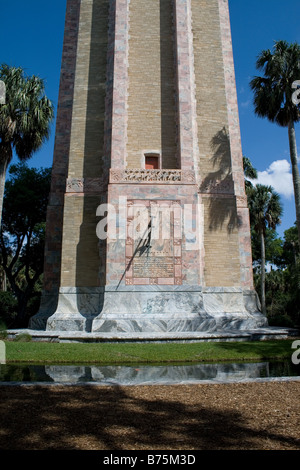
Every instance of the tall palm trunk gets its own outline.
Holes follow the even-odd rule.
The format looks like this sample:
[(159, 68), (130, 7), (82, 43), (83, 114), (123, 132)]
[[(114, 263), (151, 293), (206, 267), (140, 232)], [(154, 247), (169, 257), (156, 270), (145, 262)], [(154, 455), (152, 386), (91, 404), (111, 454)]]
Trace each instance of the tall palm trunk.
[(261, 245), (261, 304), (262, 312), (265, 316), (266, 314), (266, 308), (265, 289), (265, 277), (266, 279), (265, 272), (265, 240), (263, 230), (260, 231)]
[(296, 217), (298, 232), (298, 237), (300, 242), (300, 180), (298, 164), (297, 151), (294, 123), (293, 121), (290, 121), (288, 127), (289, 140), (290, 150), (290, 156), (292, 168), (293, 180), (295, 199), (296, 213)]
[[(3, 207), (4, 193), (5, 187), (6, 173), (8, 166), (12, 159), (13, 155), (12, 147), (10, 142), (5, 140), (6, 139), (2, 139), (2, 141), (0, 144), (0, 229), (1, 227), (2, 215)], [(16, 126), (14, 124), (10, 126), (10, 129), (12, 129)]]

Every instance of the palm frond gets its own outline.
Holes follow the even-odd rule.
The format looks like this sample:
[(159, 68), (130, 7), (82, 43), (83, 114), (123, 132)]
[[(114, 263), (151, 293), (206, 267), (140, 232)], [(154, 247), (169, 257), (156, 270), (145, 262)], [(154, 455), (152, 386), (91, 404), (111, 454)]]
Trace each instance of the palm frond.
[(257, 69), (263, 71), (264, 75), (254, 77), (250, 82), (250, 87), (254, 94), (254, 110), (258, 117), (267, 118), (272, 122), (274, 122), (281, 126), (287, 127), (290, 121), (297, 122), (300, 120), (300, 107), (294, 104), (292, 100), (292, 95), (293, 91), (292, 86), (293, 82), (300, 78), (300, 46), (296, 43), (290, 44), (285, 41), (277, 41), (274, 45), (273, 51), (267, 50), (263, 50), (258, 57), (256, 63)]
[(49, 138), (50, 132), (50, 125), (54, 116), (54, 110), (52, 102), (45, 95), (45, 90), (44, 81), (40, 78), (34, 75), (30, 77), (26, 76), (22, 68), (10, 67), (3, 63), (0, 67), (0, 79), (5, 82), (7, 91), (6, 96), (6, 105), (0, 108), (0, 135), (2, 140), (10, 141), (15, 150), (18, 157), (22, 160), (30, 158), (37, 149)]

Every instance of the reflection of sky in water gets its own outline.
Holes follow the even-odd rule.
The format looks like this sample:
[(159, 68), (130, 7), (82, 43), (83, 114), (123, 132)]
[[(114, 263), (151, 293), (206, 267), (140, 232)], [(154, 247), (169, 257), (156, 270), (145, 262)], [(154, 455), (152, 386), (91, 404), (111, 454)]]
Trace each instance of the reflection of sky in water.
[(53, 365), (43, 366), (25, 365), (21, 366), (9, 365), (0, 365), (0, 382), (39, 382), (62, 383), (86, 383), (91, 382), (110, 385), (114, 384), (121, 385), (164, 384), (199, 383), (207, 381), (219, 383), (234, 381), (242, 381), (250, 379), (274, 377), (300, 376), (300, 366), (295, 366), (289, 361), (286, 362), (241, 363), (235, 364), (204, 364), (170, 365), (151, 366), (147, 365), (133, 366), (114, 365), (108, 366)]

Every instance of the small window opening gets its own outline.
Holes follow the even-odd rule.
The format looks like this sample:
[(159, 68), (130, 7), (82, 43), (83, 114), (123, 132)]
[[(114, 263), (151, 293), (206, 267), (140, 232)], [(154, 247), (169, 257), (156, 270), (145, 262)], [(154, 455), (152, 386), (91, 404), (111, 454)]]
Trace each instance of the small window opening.
[(159, 155), (145, 155), (145, 169), (160, 169)]

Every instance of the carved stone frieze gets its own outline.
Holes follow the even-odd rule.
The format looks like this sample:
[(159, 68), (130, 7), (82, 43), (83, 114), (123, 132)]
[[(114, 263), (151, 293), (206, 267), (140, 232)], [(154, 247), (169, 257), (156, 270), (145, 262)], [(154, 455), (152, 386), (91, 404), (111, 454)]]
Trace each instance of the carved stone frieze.
[(107, 187), (107, 182), (104, 177), (99, 178), (68, 178), (66, 185), (66, 193), (98, 193), (104, 191)]
[(172, 184), (196, 184), (195, 175), (193, 171), (185, 170), (177, 170), (161, 169), (157, 170), (135, 169), (127, 169), (123, 170), (113, 169), (110, 172), (110, 183), (149, 183)]

